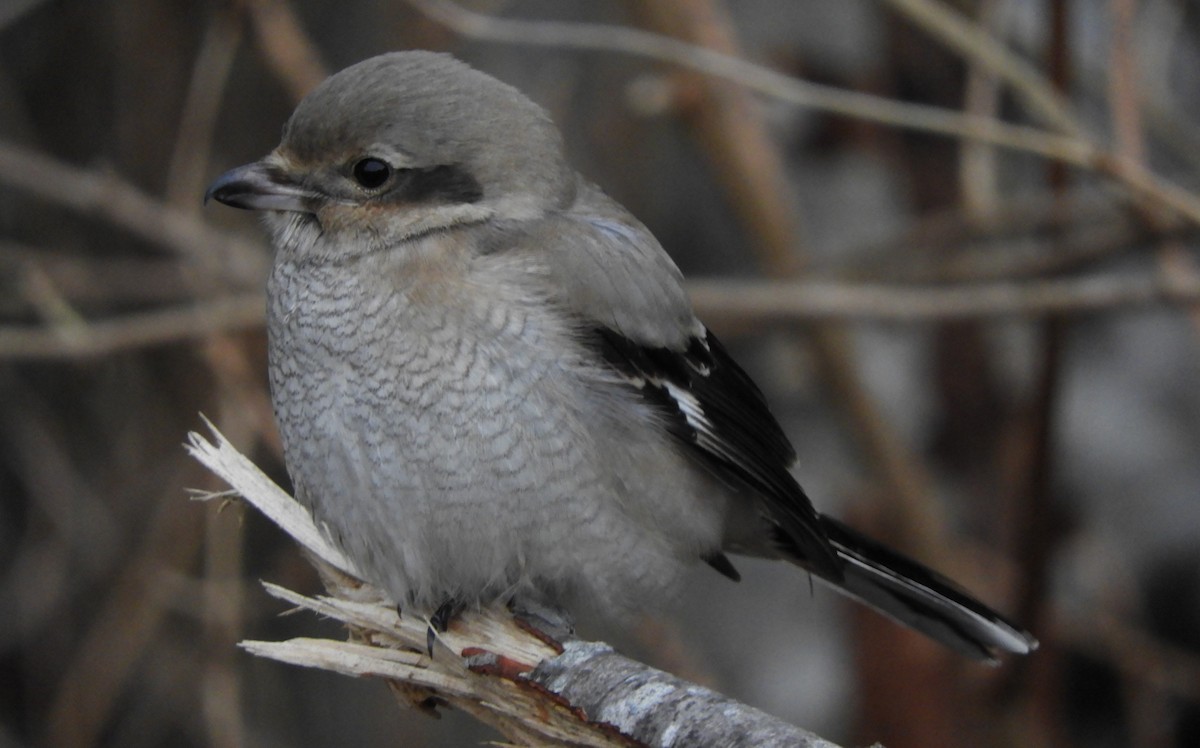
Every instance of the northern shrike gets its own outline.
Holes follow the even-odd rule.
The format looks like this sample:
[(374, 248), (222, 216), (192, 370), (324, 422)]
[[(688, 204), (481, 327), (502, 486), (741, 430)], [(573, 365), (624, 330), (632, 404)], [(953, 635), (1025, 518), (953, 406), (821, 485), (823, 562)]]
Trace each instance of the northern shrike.
[(231, 170), (213, 182), (207, 196), (231, 206), (263, 211), (276, 248), (268, 289), (269, 374), (275, 410), (296, 495), (363, 574), (403, 604), (431, 610), (523, 597), (556, 604), (584, 598), (618, 614), (670, 593), (687, 566), (701, 559), (729, 578), (739, 578), (726, 553), (785, 560), (948, 646), (977, 659), (1032, 651), (1037, 641), (941, 576), (817, 511), (789, 471), (796, 454), (757, 387), (692, 311), (678, 269), (646, 227), (567, 164), (559, 133), (545, 111), (513, 88), (444, 54), (410, 51), (376, 56), (332, 76), (303, 100), (285, 126), (281, 145), (257, 162)]

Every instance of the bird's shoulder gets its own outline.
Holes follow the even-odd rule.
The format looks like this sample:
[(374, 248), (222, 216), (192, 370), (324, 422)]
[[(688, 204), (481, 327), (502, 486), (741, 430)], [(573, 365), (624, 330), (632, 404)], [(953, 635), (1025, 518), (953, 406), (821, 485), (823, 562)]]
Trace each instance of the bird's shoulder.
[(546, 287), (561, 308), (584, 325), (605, 326), (640, 344), (677, 349), (686, 348), (689, 340), (703, 334), (703, 327), (694, 315), (678, 268), (651, 232), (629, 212), (590, 183), (580, 180), (573, 202), (531, 220), (497, 224), (497, 230), (489, 232), (484, 251), (518, 257), (526, 268), (543, 276)]

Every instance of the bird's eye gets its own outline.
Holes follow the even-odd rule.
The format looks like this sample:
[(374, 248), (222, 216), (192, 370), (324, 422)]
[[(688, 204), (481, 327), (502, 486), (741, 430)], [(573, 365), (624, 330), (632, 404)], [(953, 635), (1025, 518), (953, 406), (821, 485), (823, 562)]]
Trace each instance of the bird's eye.
[(379, 188), (388, 180), (392, 173), (392, 167), (381, 159), (369, 157), (360, 160), (354, 164), (352, 171), (355, 181), (362, 187), (369, 190)]

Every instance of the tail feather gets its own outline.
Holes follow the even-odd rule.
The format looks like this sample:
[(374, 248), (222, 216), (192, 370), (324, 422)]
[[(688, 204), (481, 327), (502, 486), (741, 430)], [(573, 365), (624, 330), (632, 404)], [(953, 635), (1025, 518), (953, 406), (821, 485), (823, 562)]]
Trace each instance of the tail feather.
[(863, 535), (835, 519), (822, 516), (822, 525), (838, 557), (845, 563), (841, 582), (827, 581), (839, 591), (865, 603), (887, 616), (969, 657), (994, 664), (1000, 651), (1025, 655), (1038, 647), (1035, 638), (977, 600), (949, 579)]

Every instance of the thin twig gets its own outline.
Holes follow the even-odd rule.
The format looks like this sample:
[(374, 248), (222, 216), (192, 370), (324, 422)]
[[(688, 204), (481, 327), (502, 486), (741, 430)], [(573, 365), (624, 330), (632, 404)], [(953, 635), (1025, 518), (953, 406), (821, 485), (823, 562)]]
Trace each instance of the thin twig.
[(83, 214), (95, 215), (127, 230), (134, 235), (185, 258), (201, 286), (225, 287), (231, 282), (239, 285), (258, 284), (266, 274), (267, 255), (261, 245), (212, 228), (193, 216), (149, 195), (115, 175), (79, 168), (23, 147), (0, 141), (0, 181)]
[(1138, 74), (1133, 40), (1136, 11), (1136, 3), (1132, 0), (1113, 0), (1110, 4), (1110, 60), (1109, 93), (1110, 111), (1115, 137), (1115, 151), (1118, 157), (1139, 163), (1144, 160), (1145, 150), (1142, 134), (1143, 128), (1138, 91)]
[(193, 64), (192, 74), (168, 171), (167, 186), (167, 202), (193, 213), (200, 209), (201, 204), (197, 197), (202, 194), (220, 104), (242, 36), (242, 24), (239, 14), (228, 6), (219, 6), (214, 11)]
[(1051, 85), (1036, 68), (1003, 45), (988, 31), (938, 0), (883, 0), (895, 9), (966, 59), (983, 67), (1011, 85), (1018, 96), (1028, 104), (1032, 114), (1063, 133), (1083, 140), (1084, 131), (1073, 112), (1069, 101)]
[(136, 314), (66, 326), (33, 328), (10, 326), (0, 327), (0, 360), (73, 359), (106, 355), (122, 350), (200, 338), (216, 333), (233, 331), (262, 325), (265, 314), (265, 302), (261, 294), (247, 294)]
[(698, 313), (711, 322), (718, 320), (728, 324), (779, 323), (828, 319), (867, 321), (908, 322), (952, 319), (1068, 315), (1200, 301), (1200, 282), (1194, 277), (1161, 274), (1145, 277), (1121, 275), (1014, 283), (965, 284), (947, 287), (902, 287), (873, 284), (853, 284), (812, 281), (692, 281), (687, 287)]
[(759, 93), (793, 105), (897, 127), (977, 140), (1086, 167), (1093, 163), (1097, 155), (1092, 146), (1078, 138), (1062, 136), (1036, 128), (1008, 124), (992, 118), (979, 118), (936, 107), (905, 103), (794, 78), (735, 57), (650, 32), (616, 25), (506, 19), (468, 11), (453, 3), (436, 0), (406, 0), (420, 11), (464, 36), (486, 41), (623, 53), (653, 59), (694, 69), (709, 75), (733, 81)]
[(1196, 224), (1200, 224), (1200, 197), (1128, 161), (1114, 158), (1103, 147), (1082, 137), (1056, 134), (1042, 129), (1009, 124), (993, 118), (982, 118), (936, 107), (910, 104), (797, 79), (733, 57), (648, 32), (614, 25), (505, 19), (472, 12), (444, 0), (406, 0), (414, 7), (464, 36), (487, 41), (614, 52), (640, 56), (681, 65), (738, 83), (762, 94), (790, 104), (896, 127), (989, 143), (997, 146), (1029, 153), (1108, 176), (1139, 197), (1162, 206)]
[(283, 83), (293, 101), (298, 101), (329, 75), (315, 44), (304, 31), (297, 15), (288, 0), (247, 0), (246, 6), (259, 46), (268, 65)]
[[(760, 103), (746, 89), (684, 68), (677, 72), (679, 87), (690, 92), (688, 103), (678, 113), (713, 164), (713, 172), (724, 188), (726, 198), (752, 238), (750, 245), (769, 274), (785, 277), (799, 272), (806, 261), (802, 238), (801, 220), (780, 148), (765, 121)], [(662, 31), (666, 38), (676, 38), (735, 59), (739, 50), (732, 26), (723, 10), (709, 0), (662, 0), (629, 3), (648, 27)]]
[(83, 322), (83, 318), (50, 277), (35, 264), (30, 263), (25, 267), (21, 277), (22, 294), (44, 322), (54, 325), (60, 325), (65, 328), (79, 325)]
[[(997, 175), (997, 153), (995, 147), (975, 141), (964, 141), (960, 144), (959, 175), (960, 191), (964, 210), (968, 216), (984, 215), (994, 210), (1000, 199)], [(1001, 91), (997, 75), (974, 58), (967, 58), (968, 66), (964, 98), (964, 108), (969, 115), (984, 117), (996, 117), (999, 107)], [(1002, 35), (1008, 7), (1007, 0), (981, 0), (978, 10), (981, 25), (988, 33)]]
[[(1005, 197), (983, 212), (970, 214), (959, 207), (936, 209), (915, 218), (909, 228), (846, 253), (858, 259), (838, 271), (839, 277), (866, 280), (956, 282), (1031, 276), (1058, 265), (1057, 256), (1043, 252), (1028, 262), (1002, 255), (1027, 255), (1035, 245), (1061, 237), (1069, 237), (1073, 243), (1099, 242), (1104, 245), (1125, 246), (1164, 235), (1195, 235), (1194, 228), (1175, 227), (1165, 234), (1136, 220), (1113, 196), (1098, 193), (1093, 189), (1077, 189), (1060, 198), (1042, 191), (1028, 189)], [(974, 259), (959, 257), (974, 244), (997, 256)], [(1095, 255), (1112, 254), (1112, 250)]]
[[(1147, 174), (1142, 112), (1140, 106), (1138, 64), (1133, 39), (1133, 28), (1136, 18), (1136, 0), (1111, 0), (1110, 75), (1108, 90), (1109, 111), (1117, 137), (1117, 164), (1140, 174)], [(1163, 242), (1157, 253), (1159, 271), (1165, 275), (1186, 279), (1195, 279), (1199, 272), (1192, 258), (1177, 241), (1168, 240)], [(1154, 202), (1139, 206), (1147, 222), (1156, 227), (1165, 223), (1161, 215), (1153, 211)], [(1188, 315), (1194, 329), (1200, 330), (1200, 306), (1193, 302), (1188, 309)]]
[[(1011, 462), (1016, 493), (1010, 495), (1008, 534), (1017, 571), (1014, 604), (1017, 617), (1035, 630), (1045, 628), (1050, 620), (1050, 564), (1066, 530), (1065, 512), (1056, 493), (1055, 479), (1059, 470), (1057, 440), (1060, 436), (1061, 401), (1064, 384), (1063, 346), (1068, 328), (1066, 318), (1052, 315), (1037, 324), (1036, 358), (1038, 367), (1022, 416), (1015, 424), (1015, 453)], [(996, 701), (1009, 702), (1021, 695), (1030, 709), (1034, 723), (1048, 734), (1061, 737), (1063, 727), (1060, 714), (1045, 705), (1060, 702), (1062, 663), (1053, 639), (1047, 638), (1044, 656), (1035, 662), (1021, 662), (996, 684)], [(1051, 79), (1060, 90), (1066, 91), (1072, 78), (1071, 4), (1066, 0), (1052, 0), (1050, 7), (1050, 31), (1046, 53)], [(1046, 164), (1046, 181), (1057, 200), (1068, 193), (1068, 174), (1061, 164)]]
[(891, 238), (888, 244), (871, 248), (876, 250), (895, 248), (890, 254), (882, 251), (870, 259), (859, 263), (849, 272), (839, 271), (838, 278), (866, 281), (885, 278), (891, 283), (918, 283), (935, 284), (1008, 281), (1015, 281), (1079, 270), (1142, 248), (1157, 237), (1141, 224), (1128, 220), (1122, 215), (1102, 215), (1090, 224), (1082, 221), (1067, 229), (1057, 229), (1062, 238), (1055, 240), (1053, 227), (1033, 228), (1029, 236), (1006, 238), (960, 235), (936, 235), (924, 240), (917, 231), (914, 237), (899, 236)]
[[(798, 239), (800, 222), (783, 164), (787, 161), (777, 141), (771, 137), (762, 111), (745, 92), (718, 79), (695, 76), (702, 100), (689, 121), (719, 167), (716, 171), (735, 209), (756, 240), (750, 243), (766, 272), (777, 277), (793, 277), (808, 260)], [(928, 471), (898, 435), (863, 382), (849, 332), (834, 323), (806, 329), (820, 375), (863, 454), (863, 464), (869, 467), (894, 501), (889, 502), (915, 552), (935, 562), (944, 546), (939, 540), (944, 523), (937, 518)], [(661, 0), (639, 5), (642, 15), (669, 35), (735, 60), (739, 51), (731, 23), (715, 0)]]
[[(4, 284), (5, 289), (13, 288), (16, 292), (0, 294), (0, 316), (12, 319), (26, 315), (32, 307), (45, 307), (44, 303), (32, 298), (25, 298), (30, 292), (29, 276), (41, 275), (71, 308), (82, 307), (95, 309), (134, 308), (177, 302), (188, 295), (187, 283), (181, 277), (179, 262), (174, 257), (102, 256), (83, 255), (55, 249), (17, 244), (0, 239), (0, 276), (8, 279)], [(67, 320), (71, 315), (56, 315), (57, 321)]]
[[(910, 323), (950, 319), (1076, 315), (1177, 304), (1200, 304), (1200, 278), (1193, 274), (1162, 273), (1156, 276), (1104, 276), (1078, 279), (924, 287), (821, 281), (694, 279), (687, 286), (698, 315), (717, 325), (779, 324), (825, 320), (868, 322)], [(265, 304), (260, 294), (247, 294), (181, 307), (89, 322), (75, 329), (0, 326), (0, 360), (67, 359), (103, 355), (119, 350), (170, 343), (259, 326), (263, 323)]]

